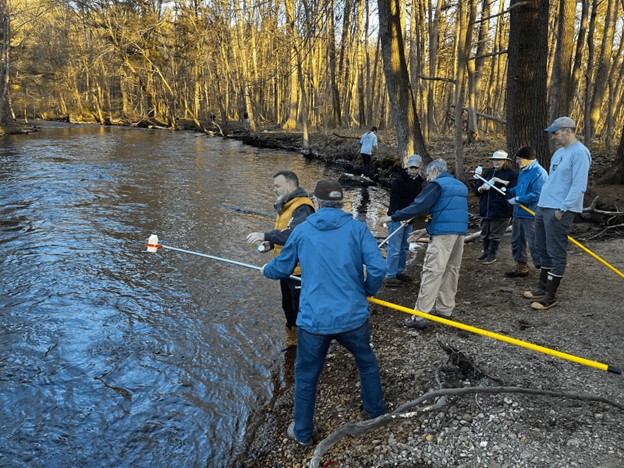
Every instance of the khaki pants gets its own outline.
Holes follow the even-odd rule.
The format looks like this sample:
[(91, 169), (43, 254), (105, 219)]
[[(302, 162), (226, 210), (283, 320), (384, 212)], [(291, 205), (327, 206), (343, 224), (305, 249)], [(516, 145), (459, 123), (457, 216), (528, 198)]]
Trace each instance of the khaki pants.
[(424, 261), (419, 294), (416, 302), (415, 309), (429, 314), (435, 306), (439, 315), (447, 317), (451, 315), (455, 306), (455, 297), (457, 290), (459, 274), (464, 247), (464, 235), (439, 235), (431, 237)]

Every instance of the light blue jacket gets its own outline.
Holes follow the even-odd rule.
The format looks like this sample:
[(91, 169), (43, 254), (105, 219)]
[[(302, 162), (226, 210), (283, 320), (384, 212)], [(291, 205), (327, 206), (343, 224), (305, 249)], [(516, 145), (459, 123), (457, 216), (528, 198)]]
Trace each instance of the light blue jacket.
[(361, 148), (360, 152), (364, 154), (372, 155), (373, 148), (377, 148), (378, 144), (378, 139), (375, 133), (370, 131), (361, 136), (360, 140)]
[[(516, 186), (508, 189), (508, 193), (510, 197), (515, 197), (518, 203), (522, 204), (534, 212), (535, 212), (542, 188), (548, 176), (546, 171), (536, 159), (519, 171)], [(533, 218), (534, 216), (516, 204), (513, 214), (514, 218)]]
[(592, 159), (589, 151), (582, 143), (577, 141), (566, 148), (560, 148), (553, 154), (548, 178), (542, 188), (538, 204), (538, 207), (558, 209), (562, 211), (571, 211), (577, 213), (582, 213), (584, 196), (587, 186), (589, 169)]
[[(321, 208), (294, 229), (279, 255), (264, 267), (264, 275), (271, 279), (286, 278), (292, 273), (297, 263), (301, 266), (302, 287), (297, 322), (297, 326), (311, 333), (325, 335), (345, 332), (356, 329), (368, 319), (369, 315), (367, 296), (374, 296), (381, 286), (386, 272), (386, 263), (373, 236), (365, 224), (354, 219), (350, 214), (335, 208)], [(366, 279), (364, 279), (364, 265), (366, 269)]]

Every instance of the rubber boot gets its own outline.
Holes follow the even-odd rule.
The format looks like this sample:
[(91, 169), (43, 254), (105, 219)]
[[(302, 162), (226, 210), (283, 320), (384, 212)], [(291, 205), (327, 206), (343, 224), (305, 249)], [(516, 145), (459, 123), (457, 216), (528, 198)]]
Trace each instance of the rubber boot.
[(488, 239), (484, 239), (482, 240), (483, 246), (483, 251), (480, 256), (476, 258), (477, 261), (481, 261), (488, 257), (489, 253), (490, 240)]
[(489, 249), (489, 251), (487, 256), (483, 261), (482, 259), (482, 264), (487, 265), (494, 263), (496, 260), (496, 254), (500, 241), (490, 240)]
[(561, 281), (562, 277), (549, 274), (547, 283), (545, 289), (545, 293), (542, 299), (531, 304), (531, 307), (536, 310), (547, 310), (557, 305), (556, 294)]
[(524, 292), (523, 296), (528, 299), (541, 299), (544, 295), (550, 269), (541, 268), (540, 272), (540, 276), (539, 280), (537, 284), (532, 290)]
[(290, 329), (287, 325), (285, 329), (286, 333), (286, 349), (296, 347), (297, 345), (297, 327), (295, 326), (290, 327)]
[(504, 274), (505, 277), (510, 278), (527, 277), (529, 274), (529, 267), (527, 263), (525, 262), (518, 262), (514, 271), (506, 272)]

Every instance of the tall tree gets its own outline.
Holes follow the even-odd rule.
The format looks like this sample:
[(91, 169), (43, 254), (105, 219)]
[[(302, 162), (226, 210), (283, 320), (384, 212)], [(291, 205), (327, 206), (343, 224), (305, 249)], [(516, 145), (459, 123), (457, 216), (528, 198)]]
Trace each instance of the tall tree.
[(0, 0), (0, 124), (6, 124), (9, 119), (9, 88), (11, 69), (11, 16), (9, 12), (9, 7), (6, 0)]
[(542, 166), (549, 167), (550, 155), (546, 133), (543, 130), (548, 117), (546, 102), (548, 14), (548, 0), (512, 0), (510, 6), (510, 23), (506, 106), (507, 134), (507, 150), (511, 155), (522, 146), (529, 145), (535, 148)]
[(552, 120), (560, 116), (569, 115), (573, 96), (573, 91), (571, 88), (572, 74), (572, 58), (574, 46), (574, 25), (576, 9), (576, 2), (561, 0), (559, 2), (559, 11), (557, 23), (557, 40), (554, 58), (553, 70), (551, 82), (551, 95), (550, 118)]
[(390, 101), (392, 119), (396, 132), (398, 151), (404, 166), (406, 166), (409, 154), (415, 151), (422, 156), (424, 160), (431, 160), (424, 143), (418, 117), (416, 113), (416, 105), (410, 84), (402, 32), (401, 7), (404, 3), (400, 0), (378, 0), (379, 20), (379, 31), (386, 84)]

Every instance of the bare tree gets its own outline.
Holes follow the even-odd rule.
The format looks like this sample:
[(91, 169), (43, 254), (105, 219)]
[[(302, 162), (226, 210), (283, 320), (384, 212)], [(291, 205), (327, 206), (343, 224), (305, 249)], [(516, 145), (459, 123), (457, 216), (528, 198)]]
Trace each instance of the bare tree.
[(548, 0), (512, 0), (510, 6), (510, 23), (506, 106), (507, 124), (507, 150), (511, 154), (524, 145), (530, 145), (535, 148), (542, 166), (549, 167), (550, 155), (546, 133), (542, 130), (548, 117), (546, 103), (548, 10)]
[(401, 10), (402, 2), (398, 0), (378, 0), (379, 16), (379, 31), (387, 90), (390, 100), (391, 113), (396, 132), (398, 151), (404, 166), (406, 166), (409, 154), (416, 151), (426, 160), (430, 159), (429, 155), (424, 143), (416, 110), (415, 100), (411, 89), (406, 60), (401, 23)]

